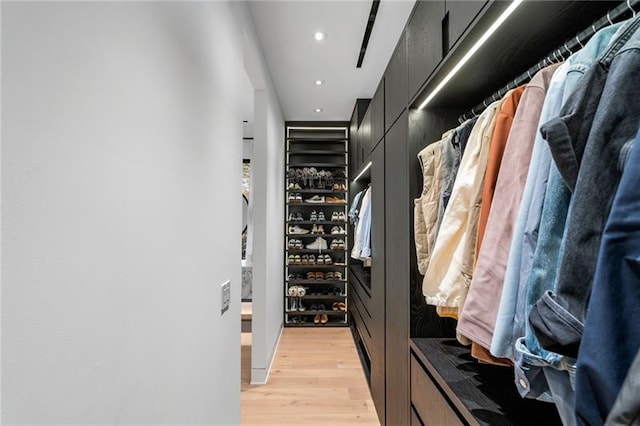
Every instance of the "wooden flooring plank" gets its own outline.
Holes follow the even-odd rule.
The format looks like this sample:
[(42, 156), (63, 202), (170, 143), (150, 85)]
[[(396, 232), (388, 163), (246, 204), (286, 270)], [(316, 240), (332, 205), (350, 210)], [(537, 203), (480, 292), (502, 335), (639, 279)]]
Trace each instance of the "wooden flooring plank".
[[(285, 328), (282, 335), (268, 384), (256, 386), (246, 384), (244, 370), (248, 368), (250, 376), (250, 365), (245, 365), (243, 356), (242, 410), (241, 419), (243, 425), (346, 425), (379, 425), (375, 409), (350, 331), (346, 328), (319, 329)], [(243, 355), (245, 350), (247, 339), (243, 338)]]

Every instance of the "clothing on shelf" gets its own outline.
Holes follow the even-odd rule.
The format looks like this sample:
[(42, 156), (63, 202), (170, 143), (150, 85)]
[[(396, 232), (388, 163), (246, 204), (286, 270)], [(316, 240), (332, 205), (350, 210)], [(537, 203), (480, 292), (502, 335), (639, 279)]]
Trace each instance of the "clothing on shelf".
[(359, 218), (359, 213), (361, 208), (362, 200), (365, 191), (361, 191), (356, 194), (353, 201), (348, 213), (349, 220), (352, 225), (356, 226)]
[(355, 259), (364, 260), (371, 257), (371, 245), (370, 241), (371, 229), (371, 187), (368, 187), (366, 190), (362, 191), (361, 202), (354, 238), (354, 245), (350, 256)]
[[(503, 100), (492, 103), (474, 122), (465, 122), (419, 153), (423, 176), (422, 196), (414, 201), (414, 226), (418, 270), (424, 274), (423, 291), (427, 304), (435, 305), (439, 315), (458, 318), (457, 339), (472, 346), (471, 353), (478, 361), (514, 367), (515, 385), (522, 397), (555, 403), (564, 425), (620, 424), (637, 420), (640, 404), (637, 375), (640, 370), (640, 309), (640, 152), (640, 99), (634, 89), (640, 78), (640, 15), (598, 31), (583, 48), (560, 64), (551, 65), (536, 73), (527, 85), (508, 92)], [(465, 143), (459, 143), (464, 130), (471, 132)]]

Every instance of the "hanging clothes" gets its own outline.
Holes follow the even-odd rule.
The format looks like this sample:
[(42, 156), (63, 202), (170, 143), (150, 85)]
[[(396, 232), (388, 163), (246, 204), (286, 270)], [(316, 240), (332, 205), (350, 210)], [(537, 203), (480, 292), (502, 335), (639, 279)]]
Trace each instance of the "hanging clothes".
[(501, 100), (492, 104), (478, 119), (472, 131), (457, 174), (449, 202), (444, 214), (423, 284), (423, 292), (428, 304), (449, 308), (450, 315), (456, 315), (458, 309), (464, 301), (470, 278), (472, 263), (475, 240), (471, 235), (475, 230), (479, 210), (476, 206), (481, 195), (482, 179), (485, 170), (490, 138), (492, 134)]
[(354, 245), (350, 256), (355, 259), (364, 260), (371, 257), (370, 237), (371, 229), (371, 187), (367, 188), (361, 198), (362, 199), (354, 239)]

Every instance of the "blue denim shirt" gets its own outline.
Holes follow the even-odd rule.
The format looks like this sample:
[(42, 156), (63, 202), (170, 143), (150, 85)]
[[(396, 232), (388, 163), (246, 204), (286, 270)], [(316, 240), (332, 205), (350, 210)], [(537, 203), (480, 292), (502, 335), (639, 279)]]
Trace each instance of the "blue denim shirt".
[[(538, 223), (539, 227), (537, 238), (524, 238), (524, 251), (533, 256), (529, 270), (523, 270), (519, 282), (519, 295), (524, 300), (525, 308), (522, 312), (526, 319), (538, 296), (553, 284), (559, 256), (565, 220), (570, 198), (570, 194), (564, 185), (554, 164), (551, 164), (547, 180), (543, 209), (532, 210), (529, 214), (528, 223)], [(537, 341), (528, 321), (524, 321), (526, 330), (524, 336), (516, 341), (516, 384), (521, 395), (546, 400), (550, 397), (557, 401), (563, 399), (559, 408), (562, 417), (568, 424), (573, 422), (572, 398), (554, 398), (551, 388), (562, 389), (565, 394), (571, 392), (571, 377), (567, 376), (563, 379), (556, 374), (543, 374), (542, 366), (551, 366), (561, 370), (569, 370), (572, 376), (575, 369), (572, 362), (558, 355), (543, 350)], [(578, 81), (590, 64), (594, 63), (610, 42), (621, 24), (605, 28), (597, 33), (582, 50), (571, 56), (567, 62), (567, 70), (562, 97), (563, 102), (572, 93)], [(557, 380), (565, 380), (565, 386), (558, 385)], [(556, 383), (547, 383), (551, 375)], [(547, 145), (546, 156), (551, 157)]]
[[(524, 335), (524, 297), (519, 297), (521, 271), (526, 271), (527, 276), (530, 268), (532, 253), (529, 257), (523, 250), (532, 244), (524, 244), (536, 238), (537, 232), (528, 232), (532, 227), (525, 226), (529, 221), (529, 216), (541, 216), (532, 212), (541, 210), (546, 187), (546, 180), (551, 159), (551, 155), (540, 133), (536, 132), (527, 178), (516, 222), (509, 255), (502, 294), (491, 346), (491, 354), (499, 358), (508, 358), (515, 361), (514, 343), (516, 339)], [(545, 98), (540, 117), (538, 127), (559, 113), (562, 103), (564, 83), (569, 65), (565, 63), (558, 67), (552, 78)], [(518, 303), (519, 298), (523, 300)]]

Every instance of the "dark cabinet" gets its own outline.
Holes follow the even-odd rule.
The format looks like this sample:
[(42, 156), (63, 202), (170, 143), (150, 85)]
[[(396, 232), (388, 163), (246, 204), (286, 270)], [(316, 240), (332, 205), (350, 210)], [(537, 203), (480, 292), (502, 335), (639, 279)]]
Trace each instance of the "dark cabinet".
[(391, 58), (384, 76), (385, 86), (385, 131), (386, 133), (398, 117), (406, 108), (408, 100), (408, 82), (407, 63), (406, 36), (404, 32)]
[(445, 22), (448, 29), (447, 33), (448, 39), (445, 44), (446, 48), (445, 54), (453, 47), (487, 2), (487, 0), (446, 0), (446, 13)]
[(386, 387), (386, 425), (406, 425), (410, 423), (409, 368), (409, 309), (410, 269), (411, 215), (412, 205), (406, 201), (410, 199), (409, 188), (409, 162), (407, 138), (408, 134), (408, 123), (407, 112), (404, 112), (385, 136), (385, 162), (388, 166), (385, 170), (385, 240), (386, 250), (385, 283)]
[(360, 163), (358, 163), (359, 157), (360, 156), (356, 155), (358, 147), (358, 126), (357, 111), (357, 107), (355, 107), (350, 121), (349, 128), (349, 170), (358, 170)]
[(408, 74), (409, 99), (413, 98), (424, 83), (441, 61), (443, 56), (442, 23), (445, 13), (445, 0), (423, 1), (418, 1), (413, 14), (407, 26), (406, 32), (407, 42)]
[[(371, 143), (370, 150), (372, 150), (380, 141), (384, 135), (385, 131), (384, 118), (385, 120), (385, 79), (382, 78), (372, 100), (369, 108), (371, 112)], [(365, 151), (365, 157), (369, 154)]]
[(372, 337), (371, 358), (371, 379), (370, 383), (372, 398), (375, 404), (376, 410), (381, 423), (385, 424), (385, 319), (385, 270), (386, 266), (385, 229), (385, 171), (386, 167), (385, 158), (385, 143), (384, 138), (375, 148), (371, 155), (372, 164), (371, 169), (371, 213), (371, 243), (372, 255), (371, 278), (371, 317), (369, 328)]
[[(370, 153), (372, 148), (372, 106), (370, 105), (366, 112), (358, 130), (358, 150), (357, 155), (359, 156), (358, 163), (361, 166)], [(355, 169), (356, 171), (360, 169), (360, 167)]]

